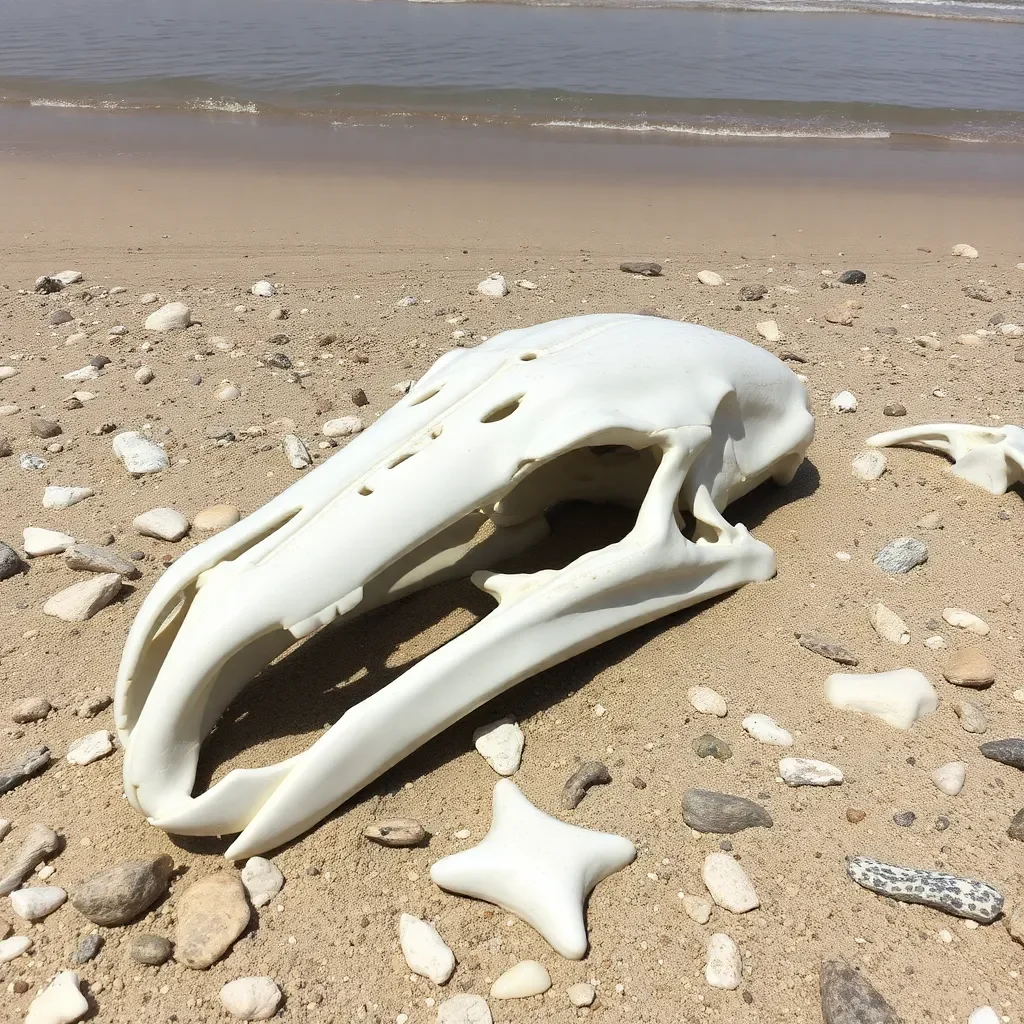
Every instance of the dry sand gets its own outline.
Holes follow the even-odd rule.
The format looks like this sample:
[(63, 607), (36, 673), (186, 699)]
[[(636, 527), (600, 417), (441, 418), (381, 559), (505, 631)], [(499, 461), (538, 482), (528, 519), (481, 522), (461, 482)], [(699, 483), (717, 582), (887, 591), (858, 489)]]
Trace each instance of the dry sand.
[[(21, 371), (0, 384), (0, 403), (22, 407), (0, 422), (16, 453), (0, 461), (2, 539), (19, 548), (24, 526), (53, 527), (93, 543), (109, 532), (121, 552), (145, 551), (141, 576), (114, 605), (76, 626), (43, 615), (44, 599), (78, 579), (56, 555), (33, 560), (28, 572), (0, 584), (0, 676), (4, 706), (41, 694), (58, 709), (37, 725), (4, 724), (3, 757), (45, 742), (56, 763), (0, 800), (15, 829), (0, 847), (5, 862), (27, 825), (41, 820), (67, 837), (50, 882), (73, 890), (85, 876), (122, 858), (168, 852), (178, 868), (169, 898), (137, 924), (104, 931), (101, 955), (78, 969), (100, 1022), (220, 1020), (220, 985), (240, 975), (271, 975), (282, 987), (284, 1021), (433, 1022), (435, 1002), (462, 990), (486, 995), (491, 980), (524, 957), (543, 961), (555, 984), (543, 998), (490, 1005), (497, 1023), (580, 1017), (649, 1021), (819, 1022), (818, 971), (823, 959), (857, 963), (907, 1021), (962, 1021), (987, 1002), (1016, 1022), (1024, 1004), (1023, 953), (1000, 923), (975, 929), (931, 909), (893, 904), (848, 881), (843, 857), (856, 854), (961, 873), (996, 884), (1012, 904), (1024, 896), (1024, 850), (1005, 833), (1024, 796), (1020, 773), (983, 758), (950, 709), (956, 699), (976, 699), (990, 718), (987, 739), (1024, 734), (1021, 662), (1021, 492), (995, 497), (949, 476), (941, 456), (894, 450), (885, 476), (870, 486), (854, 479), (849, 464), (871, 432), (914, 421), (1023, 422), (1021, 340), (992, 336), (975, 348), (957, 342), (997, 313), (1024, 323), (1023, 196), (960, 188), (919, 192), (890, 185), (681, 184), (383, 178), (233, 168), (8, 162), (0, 166), (0, 361)], [(819, 428), (806, 465), (789, 488), (760, 490), (728, 512), (778, 552), (778, 577), (621, 638), (517, 687), (409, 758), (320, 826), (274, 855), (287, 884), (226, 958), (205, 973), (136, 964), (127, 952), (135, 933), (173, 934), (174, 895), (197, 878), (226, 869), (220, 840), (177, 840), (148, 825), (121, 796), (120, 753), (82, 768), (61, 761), (73, 739), (113, 723), (109, 709), (88, 723), (73, 714), (85, 696), (110, 693), (127, 627), (165, 562), (202, 538), (170, 544), (134, 536), (133, 516), (164, 504), (190, 515), (221, 501), (251, 512), (298, 477), (281, 454), (279, 418), (288, 417), (319, 459), (322, 421), (358, 411), (368, 423), (396, 400), (393, 384), (419, 375), (452, 344), (452, 315), (473, 338), (578, 312), (646, 310), (708, 324), (756, 341), (755, 323), (774, 318), (787, 336), (769, 349), (801, 353)], [(481, 839), (488, 826), (494, 773), (471, 746), (474, 727), (513, 714), (528, 737), (517, 783), (536, 805), (578, 823), (630, 836), (640, 850), (636, 864), (599, 885), (589, 903), (590, 954), (583, 963), (561, 960), (532, 929), (485, 904), (441, 893), (428, 879), (431, 862)], [(440, 587), (304, 646), (242, 695), (208, 745), (203, 778), (299, 752), (349, 705), (488, 611), (489, 601), (467, 583)], [(769, 806), (776, 825), (730, 838), (760, 895), (762, 908), (738, 918), (719, 908), (704, 928), (684, 915), (679, 893), (704, 894), (699, 866), (723, 837), (695, 835), (681, 823), (680, 797), (691, 785), (745, 795)], [(822, 682), (837, 666), (795, 644), (796, 630), (819, 631), (858, 652), (863, 670), (917, 667), (937, 685), (941, 707), (907, 733), (829, 707)], [(34, 951), (0, 968), (2, 1017), (15, 1021), (92, 926), (68, 904), (31, 929)], [(980, 643), (1000, 670), (994, 687), (975, 696), (944, 683), (926, 624), (950, 604), (978, 613), (993, 629)], [(409, 975), (397, 942), (401, 911), (433, 919), (460, 962), (445, 989)], [(554, 537), (523, 565), (556, 565), (627, 525), (620, 516), (556, 511)], [(169, 472), (133, 481), (114, 457), (101, 425), (152, 430), (172, 458)], [(712, 990), (703, 979), (705, 943), (719, 929), (740, 943), (747, 973), (740, 993)], [(842, 767), (846, 784), (824, 790), (787, 790), (775, 777), (783, 752), (819, 758)], [(144, 343), (142, 293), (187, 301), (202, 326)], [(416, 817), (434, 834), (428, 848), (402, 852), (368, 845), (361, 830), (377, 817)], [(887, 578), (870, 561), (884, 542), (911, 533), (927, 541), (929, 562), (906, 577)], [(579, 760), (603, 759), (614, 777), (572, 812), (559, 811), (558, 792)], [(100, 352), (112, 358), (84, 408), (66, 412), (67, 373)], [(756, 744), (739, 726), (750, 712), (770, 714), (798, 737), (789, 752)], [(906, 619), (913, 640), (899, 648), (873, 633), (866, 608), (879, 599)], [(44, 483), (92, 486), (97, 495), (63, 512), (40, 507)], [(693, 683), (712, 685), (730, 704), (726, 720), (703, 719), (686, 704)], [(493, 270), (538, 283), (499, 301), (476, 295), (475, 284)], [(933, 767), (956, 759), (969, 763), (965, 791), (950, 799), (928, 781)], [(48, 298), (30, 293), (36, 276), (74, 268), (86, 281)], [(302, 382), (256, 363), (279, 332)], [(696, 758), (690, 743), (709, 730), (734, 747), (728, 762)], [(867, 286), (822, 290), (822, 269), (867, 271)], [(58, 454), (28, 432), (32, 413), (59, 420)], [(564, 992), (581, 979), (595, 982), (600, 996), (591, 1010), (573, 1010)], [(665, 276), (641, 280), (616, 269), (623, 259), (659, 259)], [(862, 304), (849, 328), (826, 323), (823, 314), (851, 299)], [(856, 414), (833, 414), (828, 398), (846, 388), (860, 399)], [(739, 302), (739, 285), (761, 281), (771, 289), (763, 302)], [(279, 299), (255, 300), (248, 289), (260, 277), (279, 284)], [(240, 440), (218, 447), (205, 433), (215, 423), (234, 427)], [(962, 294), (984, 277), (997, 291), (992, 304)], [(21, 451), (46, 455), (46, 471), (20, 470)], [(76, 321), (52, 330), (46, 314), (64, 306)], [(224, 379), (242, 389), (233, 403), (212, 397)], [(948, 255), (959, 241), (981, 250), (974, 262)], [(699, 269), (721, 272), (726, 287), (698, 285)], [(896, 827), (891, 816), (908, 808), (918, 815), (912, 828)], [(888, 402), (906, 405), (906, 420), (882, 417)], [(923, 349), (912, 339), (932, 331), (943, 348)], [(132, 378), (142, 362), (156, 373), (145, 387)], [(914, 527), (927, 512), (941, 516), (941, 529)], [(348, 394), (358, 386), (371, 402), (357, 411)], [(951, 649), (972, 639), (944, 626)], [(845, 819), (850, 806), (868, 812), (857, 826)], [(276, 305), (291, 311), (285, 322), (267, 321)], [(236, 345), (225, 353), (208, 341), (217, 335)]]

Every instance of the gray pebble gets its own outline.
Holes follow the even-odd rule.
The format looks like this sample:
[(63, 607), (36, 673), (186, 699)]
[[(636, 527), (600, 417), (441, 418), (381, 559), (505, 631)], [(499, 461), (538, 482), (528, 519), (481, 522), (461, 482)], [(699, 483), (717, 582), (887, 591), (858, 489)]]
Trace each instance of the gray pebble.
[(936, 871), (888, 864), (865, 857), (852, 857), (847, 859), (847, 873), (854, 882), (874, 892), (900, 901), (926, 905), (955, 916), (987, 924), (996, 919), (1003, 910), (1004, 898), (1000, 892), (986, 883)]
[(575, 809), (592, 786), (600, 784), (609, 784), (612, 780), (610, 773), (606, 765), (597, 761), (586, 761), (570, 777), (563, 786), (561, 797), (562, 806), (567, 809)]
[(859, 658), (852, 652), (835, 642), (816, 634), (797, 632), (795, 636), (802, 647), (842, 665), (855, 666), (859, 665)]
[(922, 541), (912, 537), (900, 537), (886, 544), (875, 556), (873, 563), (889, 575), (906, 574), (916, 567), (925, 563), (928, 558), (928, 549)]
[(5, 580), (10, 578), (22, 571), (24, 567), (22, 560), (16, 551), (6, 543), (0, 542), (0, 580)]
[(48, 324), (52, 326), (58, 326), (72, 321), (73, 317), (67, 309), (56, 309), (49, 314), (47, 320)]
[(768, 292), (768, 288), (763, 284), (756, 284), (742, 286), (739, 293), (740, 298), (745, 301), (758, 301), (763, 298)]
[(637, 274), (648, 277), (658, 277), (662, 275), (662, 266), (656, 263), (650, 262), (625, 262), (620, 265), (619, 269), (624, 272), (628, 273)]
[(93, 960), (98, 954), (104, 942), (103, 938), (97, 933), (92, 933), (82, 938), (72, 956), (73, 962), (83, 964)]
[(883, 415), (887, 417), (902, 417), (907, 415), (907, 411), (904, 405), (900, 403), (892, 403), (886, 405), (883, 409)]
[(710, 733), (706, 733), (692, 741), (692, 746), (696, 754), (702, 758), (711, 756), (720, 761), (725, 761), (732, 757), (733, 752), (731, 746), (726, 742)]
[(70, 569), (101, 573), (116, 573), (128, 578), (134, 578), (140, 575), (138, 568), (128, 559), (113, 550), (79, 542), (75, 542), (64, 551), (64, 561)]
[(365, 829), (363, 833), (364, 837), (382, 845), (395, 848), (421, 846), (428, 838), (428, 833), (420, 822), (414, 819), (392, 819), (374, 822)]
[(288, 356), (284, 353), (269, 353), (264, 355), (260, 358), (260, 362), (267, 366), (280, 369), (290, 369), (292, 366), (292, 362)]
[(771, 828), (774, 820), (765, 808), (748, 799), (719, 792), (699, 789), (688, 789), (684, 795), (682, 805), (683, 820), (691, 828), (702, 833), (731, 834), (753, 827)]
[(990, 741), (980, 745), (979, 750), (985, 757), (1024, 771), (1024, 738), (1009, 738), (1001, 740)]
[(4, 769), (0, 769), (0, 795), (9, 792), (25, 780), (43, 769), (49, 765), (51, 757), (49, 749), (45, 746), (40, 746), (24, 752), (16, 758)]
[(904, 827), (909, 827), (913, 825), (916, 820), (916, 814), (912, 811), (906, 810), (894, 814), (893, 821), (897, 826)]
[(1024, 807), (1016, 813), (1011, 821), (1007, 834), (1012, 839), (1020, 841), (1024, 841)]
[(936, 818), (935, 826), (934, 824), (935, 831), (941, 832), (947, 830), (950, 825), (950, 820), (945, 815), (941, 815)]
[(863, 271), (857, 270), (846, 270), (838, 278), (839, 282), (843, 284), (854, 285), (865, 283), (867, 275)]
[(825, 1024), (902, 1024), (889, 1004), (857, 970), (843, 962), (832, 961), (823, 963), (819, 978), (822, 1016)]
[(166, 937), (150, 934), (140, 934), (133, 939), (130, 949), (130, 954), (134, 960), (140, 963), (153, 966), (163, 965), (172, 956), (172, 944)]
[(86, 879), (72, 898), (72, 905), (93, 923), (107, 927), (126, 924), (141, 914), (166, 892), (174, 864), (169, 856), (161, 855), (145, 860), (124, 862), (105, 869)]

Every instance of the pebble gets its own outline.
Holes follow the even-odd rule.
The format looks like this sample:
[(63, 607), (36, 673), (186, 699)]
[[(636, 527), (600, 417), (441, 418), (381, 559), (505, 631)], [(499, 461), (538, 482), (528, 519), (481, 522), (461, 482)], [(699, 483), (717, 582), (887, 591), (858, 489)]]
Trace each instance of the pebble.
[(990, 741), (980, 745), (979, 750), (985, 757), (998, 762), (1024, 771), (1024, 738), (1009, 738), (1001, 740)]
[(66, 755), (66, 760), (71, 764), (84, 766), (109, 755), (114, 749), (110, 732), (104, 729), (89, 734), (76, 741), (70, 746)]
[(57, 486), (47, 486), (44, 490), (42, 503), (44, 508), (51, 509), (64, 509), (72, 506), (94, 495), (93, 489), (85, 487)]
[(511, 776), (520, 766), (524, 747), (525, 737), (519, 725), (512, 718), (505, 718), (475, 730), (473, 736), (474, 746), (495, 772), (502, 776)]
[(694, 686), (689, 689), (687, 693), (688, 700), (693, 708), (702, 714), (723, 718), (727, 716), (727, 705), (725, 699), (713, 689), (705, 686)]
[(765, 744), (785, 747), (792, 746), (794, 741), (793, 737), (789, 732), (778, 725), (775, 720), (765, 714), (752, 714), (743, 719), (742, 724), (743, 729), (753, 738)]
[(49, 749), (45, 746), (40, 746), (30, 749), (15, 757), (0, 773), (0, 796), (15, 788), (28, 778), (44, 769), (50, 764), (51, 758)]
[(48, 439), (56, 436), (62, 434), (62, 429), (56, 421), (37, 416), (33, 416), (30, 420), (30, 431), (33, 435), (44, 439)]
[(995, 290), (990, 286), (981, 286), (969, 285), (962, 288), (963, 294), (970, 298), (980, 301), (990, 303), (995, 300)]
[(591, 1006), (596, 999), (597, 994), (595, 988), (591, 985), (585, 982), (579, 982), (574, 984), (567, 989), (567, 996), (570, 1002), (574, 1007), (581, 1008)]
[(858, 970), (843, 962), (832, 961), (822, 964), (819, 980), (822, 1013), (824, 1024), (901, 1024), (900, 1020), (891, 1007)]
[(706, 924), (710, 919), (712, 911), (712, 906), (707, 900), (690, 894), (680, 893), (683, 908), (688, 917), (696, 923), (702, 925)]
[(135, 381), (141, 385), (145, 385), (151, 383), (156, 376), (152, 368), (146, 365), (142, 365), (135, 371), (134, 376)]
[(40, 823), (35, 823), (26, 830), (20, 846), (0, 880), (0, 895), (8, 895), (19, 887), (40, 864), (60, 851), (62, 844), (60, 837), (52, 829)]
[(205, 969), (221, 958), (248, 926), (251, 912), (242, 883), (238, 877), (224, 872), (197, 881), (178, 897), (176, 913), (175, 960), (192, 969)]
[(598, 761), (585, 761), (567, 780), (562, 788), (561, 799), (562, 807), (566, 809), (575, 809), (592, 786), (610, 784), (612, 780), (610, 773), (606, 765)]
[(169, 856), (161, 855), (142, 860), (126, 861), (102, 870), (86, 879), (71, 898), (72, 906), (93, 923), (105, 927), (124, 925), (135, 919), (166, 893), (174, 864)]
[(172, 944), (166, 937), (145, 933), (134, 936), (130, 948), (130, 955), (136, 961), (143, 964), (153, 966), (159, 966), (167, 962), (172, 954)]
[(961, 791), (965, 783), (967, 764), (963, 762), (949, 762), (934, 769), (930, 776), (932, 781), (939, 790), (949, 796), (957, 796)]
[(387, 847), (400, 848), (417, 846), (425, 842), (428, 836), (427, 832), (421, 823), (413, 819), (391, 819), (374, 822), (365, 829), (363, 833), (364, 837)]
[(10, 962), (28, 951), (32, 945), (32, 939), (24, 936), (16, 936), (6, 939), (0, 940), (0, 964)]
[(21, 558), (14, 549), (5, 543), (0, 542), (0, 581), (8, 579), (22, 571), (23, 565)]
[(908, 628), (901, 618), (883, 604), (877, 603), (869, 608), (868, 614), (871, 625), (879, 636), (895, 644), (902, 645), (909, 643), (910, 639), (910, 633)]
[(190, 308), (183, 302), (172, 302), (164, 305), (150, 314), (147, 318), (144, 325), (146, 330), (161, 332), (170, 332), (183, 330), (190, 326), (192, 321)]
[(139, 515), (133, 521), (133, 526), (136, 531), (140, 535), (172, 542), (180, 540), (189, 531), (189, 522), (184, 515), (174, 509), (165, 507), (158, 507)]
[(265, 280), (259, 280), (252, 285), (250, 290), (253, 295), (258, 297), (269, 298), (274, 296), (276, 292), (274, 285), (270, 282)]
[(706, 733), (692, 740), (692, 746), (697, 756), (702, 758), (711, 756), (723, 762), (731, 758), (733, 753), (731, 745), (710, 733)]
[(847, 873), (854, 882), (872, 891), (903, 902), (923, 904), (955, 916), (989, 924), (1002, 912), (1004, 898), (996, 889), (986, 883), (936, 871), (892, 865), (864, 857), (847, 858)]
[(733, 834), (752, 827), (772, 828), (773, 820), (768, 811), (760, 805), (748, 799), (715, 791), (691, 788), (685, 791), (682, 803), (683, 820), (687, 826), (701, 833)]
[(121, 461), (128, 472), (134, 476), (159, 472), (167, 469), (169, 465), (168, 457), (164, 449), (136, 431), (127, 431), (115, 436), (112, 443), (114, 453)]
[(938, 706), (938, 695), (929, 681), (922, 673), (912, 669), (899, 669), (888, 672), (867, 674), (853, 674), (837, 673), (827, 677), (825, 685), (826, 698), (833, 707), (872, 715), (899, 729), (907, 730), (920, 718), (935, 711)]
[(9, 897), (13, 911), (21, 918), (33, 922), (44, 918), (64, 904), (67, 899), (67, 894), (65, 890), (56, 886), (38, 886), (18, 889), (11, 893)]
[(138, 568), (129, 560), (111, 548), (105, 548), (74, 541), (64, 552), (64, 562), (70, 569), (98, 573), (115, 573), (124, 577), (133, 578), (140, 575)]
[(92, 617), (111, 602), (121, 590), (122, 582), (121, 577), (114, 573), (102, 573), (77, 583), (51, 596), (44, 604), (42, 609), (45, 614), (70, 622), (85, 621)]
[(89, 962), (97, 956), (103, 945), (104, 940), (99, 934), (94, 932), (83, 937), (71, 957), (73, 962), (81, 964)]
[(663, 269), (660, 264), (652, 262), (625, 262), (620, 264), (619, 269), (623, 272), (649, 277), (658, 277), (662, 275)]
[(500, 975), (492, 985), (489, 993), (491, 998), (500, 999), (510, 999), (527, 998), (542, 994), (551, 988), (551, 978), (546, 968), (536, 960), (523, 960)]
[(283, 437), (282, 442), (284, 453), (289, 463), (293, 469), (300, 470), (308, 468), (312, 462), (308, 449), (301, 439), (296, 434), (288, 434)]
[(950, 255), (964, 257), (970, 259), (977, 259), (979, 255), (978, 250), (974, 247), (965, 243), (961, 243), (953, 246)]
[(139, 302), (143, 305), (150, 305), (159, 301), (159, 295), (156, 293), (148, 292), (140, 296)]
[(942, 614), (943, 620), (953, 627), (960, 628), (979, 636), (987, 636), (990, 632), (990, 626), (983, 620), (974, 614), (958, 608), (944, 608)]
[(998, 1012), (991, 1006), (982, 1006), (973, 1010), (969, 1016), (967, 1024), (1001, 1024), (1002, 1019)]
[(364, 424), (358, 416), (345, 416), (327, 421), (323, 425), (321, 429), (324, 436), (329, 437), (350, 436), (360, 433), (364, 428)]
[(984, 652), (977, 648), (964, 648), (951, 652), (943, 671), (944, 677), (953, 685), (977, 689), (982, 689), (992, 685), (996, 678), (996, 670)]
[(11, 711), (10, 717), (16, 724), (27, 724), (45, 719), (52, 709), (50, 702), (42, 697), (29, 697), (15, 704)]
[(47, 321), (50, 326), (59, 326), (71, 322), (73, 318), (69, 311), (65, 309), (55, 309), (47, 316)]
[(844, 778), (842, 771), (829, 763), (809, 758), (783, 758), (778, 765), (779, 774), (786, 784), (792, 787), (805, 786), (827, 786), (843, 784)]
[(218, 504), (202, 510), (194, 516), (192, 526), (196, 529), (203, 532), (210, 532), (223, 530), (239, 522), (241, 517), (240, 511), (236, 507), (225, 504)]
[(705, 969), (705, 979), (711, 987), (730, 991), (738, 988), (742, 980), (742, 962), (739, 950), (735, 942), (725, 933), (713, 933), (709, 939), (707, 947), (707, 961)]
[(400, 917), (399, 934), (401, 949), (408, 965), (415, 974), (428, 978), (438, 985), (445, 984), (451, 977), (455, 969), (455, 959), (454, 954), (441, 937), (434, 926), (404, 912)]
[(867, 275), (862, 270), (846, 270), (839, 276), (838, 281), (843, 284), (856, 285), (865, 283)]
[(437, 1011), (436, 1024), (493, 1024), (492, 1018), (488, 1004), (484, 998), (475, 994), (465, 993), (453, 997), (440, 1003)]
[(1007, 917), (1006, 922), (1007, 929), (1012, 939), (1022, 945), (1024, 945), (1024, 903), (1017, 905)]
[(25, 527), (23, 534), (23, 546), (27, 557), (33, 557), (62, 552), (74, 542), (74, 538), (64, 533), (47, 529), (32, 527)]
[(1020, 809), (1013, 817), (1007, 832), (1009, 838), (1019, 841), (1024, 841), (1024, 809)]
[(241, 872), (241, 879), (253, 907), (260, 908), (269, 903), (281, 890), (284, 884), (284, 877), (282, 873), (272, 861), (262, 857), (256, 856), (248, 859)]
[(759, 301), (767, 295), (769, 289), (763, 284), (758, 283), (756, 284), (742, 286), (739, 291), (739, 296), (742, 301)]
[(816, 634), (797, 632), (795, 636), (801, 646), (821, 656), (840, 664), (851, 666), (859, 666), (859, 658), (850, 651), (835, 642)]
[[(854, 322), (853, 314), (848, 309), (838, 309), (829, 311), (824, 314), (824, 319), (828, 322), (836, 325), (847, 326), (852, 326)], [(837, 409), (836, 411), (844, 412), (849, 411), (855, 411), (855, 409)], [(844, 394), (849, 394), (849, 392), (844, 392)]]
[(735, 914), (741, 914), (756, 908), (761, 904), (750, 880), (740, 863), (728, 853), (714, 852), (707, 855), (702, 866), (702, 879), (715, 903)]
[(971, 702), (962, 701), (953, 703), (952, 708), (958, 719), (961, 727), (966, 733), (982, 734), (987, 731), (988, 723), (983, 710)]
[(75, 713), (80, 718), (91, 719), (104, 710), (112, 703), (112, 697), (105, 695), (100, 695), (86, 698), (78, 708)]
[(778, 323), (772, 319), (767, 321), (759, 322), (756, 326), (757, 333), (763, 338), (770, 342), (780, 342), (785, 340), (785, 336), (779, 327)]
[(267, 1020), (274, 1016), (280, 1003), (282, 996), (281, 990), (272, 978), (265, 976), (254, 976), (237, 979), (227, 983), (220, 989), (220, 1000), (225, 1009), (235, 1018), (248, 1021)]
[(722, 276), (713, 271), (707, 270), (703, 270), (697, 273), (697, 280), (704, 285), (715, 287), (722, 286), (725, 282)]
[(894, 814), (892, 820), (897, 826), (904, 827), (910, 827), (916, 822), (916, 815), (913, 811), (905, 810)]
[(240, 389), (234, 384), (226, 381), (215, 393), (216, 400), (221, 401), (231, 401), (240, 397), (241, 393)]
[(89, 1003), (79, 988), (79, 977), (75, 971), (61, 971), (50, 983), (30, 1004), (23, 1024), (70, 1024), (81, 1019), (89, 1010)]
[(872, 482), (877, 480), (885, 473), (887, 466), (887, 459), (884, 453), (876, 451), (864, 451), (854, 458), (851, 464), (854, 476), (864, 482)]
[(19, 465), (23, 470), (30, 471), (40, 471), (47, 468), (48, 463), (43, 459), (30, 453), (21, 453), (19, 456)]
[(926, 545), (915, 537), (901, 537), (891, 541), (875, 554), (874, 561), (875, 565), (888, 574), (895, 575), (907, 573), (926, 562), (928, 558), (928, 550)]
[(509, 292), (508, 285), (505, 278), (499, 273), (494, 273), (477, 284), (477, 292), (488, 297), (495, 298), (505, 297)]

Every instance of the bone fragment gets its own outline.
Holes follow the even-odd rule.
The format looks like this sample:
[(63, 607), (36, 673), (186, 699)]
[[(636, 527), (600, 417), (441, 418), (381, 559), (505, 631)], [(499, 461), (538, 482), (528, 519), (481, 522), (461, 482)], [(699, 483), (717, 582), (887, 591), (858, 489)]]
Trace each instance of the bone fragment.
[(610, 773), (606, 765), (598, 761), (586, 761), (569, 778), (563, 786), (561, 801), (562, 806), (567, 809), (575, 809), (592, 786), (602, 784), (609, 784), (612, 780)]
[(428, 834), (421, 823), (413, 819), (392, 819), (374, 822), (365, 829), (363, 833), (364, 837), (384, 846), (396, 848), (418, 846), (427, 840)]

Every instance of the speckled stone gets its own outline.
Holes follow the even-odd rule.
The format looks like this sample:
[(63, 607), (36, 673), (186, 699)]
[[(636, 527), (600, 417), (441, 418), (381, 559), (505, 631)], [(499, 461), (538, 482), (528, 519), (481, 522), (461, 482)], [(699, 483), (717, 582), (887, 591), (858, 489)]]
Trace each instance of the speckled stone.
[(825, 1024), (901, 1024), (900, 1020), (887, 1002), (857, 970), (845, 963), (833, 961), (823, 963), (819, 977), (822, 1015)]
[(928, 549), (922, 541), (912, 537), (901, 537), (890, 542), (881, 549), (874, 557), (874, 564), (890, 575), (906, 574), (916, 567), (925, 563), (928, 558)]
[(990, 741), (980, 745), (979, 750), (985, 757), (1024, 771), (1024, 738), (1008, 738), (1001, 740)]

